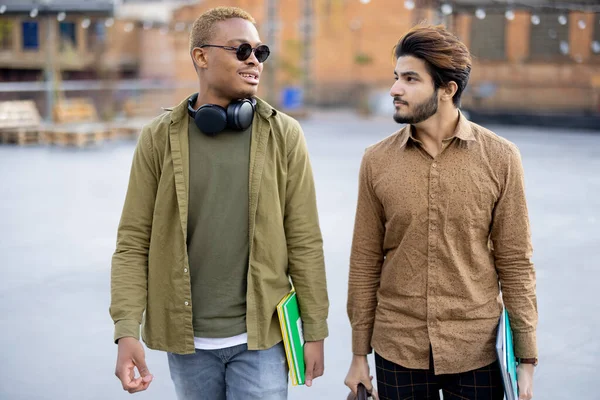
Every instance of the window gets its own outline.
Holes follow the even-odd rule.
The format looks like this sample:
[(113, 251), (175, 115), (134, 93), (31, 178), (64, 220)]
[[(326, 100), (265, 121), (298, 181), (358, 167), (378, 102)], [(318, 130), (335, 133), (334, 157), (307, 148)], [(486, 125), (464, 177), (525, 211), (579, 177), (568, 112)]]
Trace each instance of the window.
[(13, 21), (0, 19), (0, 50), (13, 50)]
[[(539, 14), (540, 22), (538, 25), (531, 24), (530, 54), (532, 59), (555, 59), (566, 58), (569, 53), (569, 32), (568, 15), (562, 15), (557, 13)], [(559, 21), (559, 17), (565, 23), (563, 26)]]
[(76, 27), (75, 23), (71, 22), (61, 22), (59, 26), (60, 38), (60, 51), (64, 51), (73, 50), (76, 48)]
[(89, 51), (93, 51), (98, 49), (104, 44), (106, 36), (106, 32), (104, 23), (99, 21), (94, 21), (87, 30), (87, 43)]
[(595, 14), (593, 32), (592, 42), (591, 47), (592, 45), (592, 55), (596, 57), (600, 57), (600, 13)]
[(470, 41), (471, 39), (471, 53), (477, 58), (481, 60), (505, 60), (505, 32), (506, 22), (504, 14), (488, 14), (485, 19), (481, 20), (477, 18), (472, 18)]
[(39, 41), (38, 22), (22, 22), (23, 50), (35, 50), (39, 49)]

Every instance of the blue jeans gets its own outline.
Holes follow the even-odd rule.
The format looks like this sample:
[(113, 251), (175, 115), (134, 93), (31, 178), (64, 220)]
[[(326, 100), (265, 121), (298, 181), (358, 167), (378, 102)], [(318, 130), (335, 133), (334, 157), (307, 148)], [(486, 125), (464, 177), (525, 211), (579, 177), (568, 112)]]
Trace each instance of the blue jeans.
[(287, 399), (288, 381), (288, 368), (283, 344), (279, 343), (270, 349), (254, 351), (248, 350), (246, 344), (215, 350), (196, 350), (195, 354), (183, 355), (168, 353), (168, 359), (171, 377), (174, 383), (178, 400), (283, 400)]

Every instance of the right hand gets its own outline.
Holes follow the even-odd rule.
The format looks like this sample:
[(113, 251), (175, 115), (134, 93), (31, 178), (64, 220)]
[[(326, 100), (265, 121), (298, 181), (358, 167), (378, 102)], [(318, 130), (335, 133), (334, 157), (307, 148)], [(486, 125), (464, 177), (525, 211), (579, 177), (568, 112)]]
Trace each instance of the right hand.
[[(122, 384), (124, 390), (130, 393), (134, 393), (146, 390), (150, 384), (153, 378), (148, 369), (145, 362), (145, 354), (142, 344), (136, 339), (132, 337), (123, 337), (118, 340), (118, 354), (115, 374)], [(134, 366), (137, 369), (140, 376), (135, 378)]]
[(353, 355), (352, 362), (349, 370), (344, 382), (346, 386), (350, 389), (355, 396), (357, 395), (357, 388), (359, 383), (362, 383), (374, 399), (378, 399), (377, 394), (373, 387), (372, 383), (373, 375), (371, 377), (368, 362), (366, 356), (357, 355)]

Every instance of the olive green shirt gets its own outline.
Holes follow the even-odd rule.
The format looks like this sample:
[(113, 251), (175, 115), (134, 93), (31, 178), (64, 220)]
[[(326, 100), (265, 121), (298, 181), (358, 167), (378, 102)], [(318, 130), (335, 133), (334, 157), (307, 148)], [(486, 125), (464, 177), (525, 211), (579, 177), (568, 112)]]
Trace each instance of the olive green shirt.
[(194, 336), (205, 338), (221, 338), (235, 336), (246, 332), (246, 292), (248, 263), (248, 181), (251, 129), (242, 132), (226, 130), (214, 136), (204, 135), (190, 117), (189, 122), (190, 186), (190, 205), (188, 215), (188, 248), (192, 293)]
[[(114, 340), (125, 336), (139, 338), (142, 323), (142, 337), (149, 348), (181, 354), (195, 353), (191, 285), (187, 247), (187, 226), (189, 207), (189, 152), (187, 102), (186, 98), (179, 105), (156, 118), (143, 129), (134, 153), (129, 183), (118, 231), (116, 249), (112, 259), (110, 313), (115, 325)], [(281, 332), (276, 313), (276, 304), (290, 291), (292, 282), (297, 292), (305, 339), (313, 342), (328, 336), (327, 320), (329, 305), (326, 284), (322, 237), (319, 225), (313, 176), (304, 135), (297, 121), (273, 108), (261, 99), (257, 99), (257, 110), (253, 121), (249, 171), (248, 217), (249, 261), (248, 266), (246, 320), (249, 350), (266, 349), (281, 341)]]

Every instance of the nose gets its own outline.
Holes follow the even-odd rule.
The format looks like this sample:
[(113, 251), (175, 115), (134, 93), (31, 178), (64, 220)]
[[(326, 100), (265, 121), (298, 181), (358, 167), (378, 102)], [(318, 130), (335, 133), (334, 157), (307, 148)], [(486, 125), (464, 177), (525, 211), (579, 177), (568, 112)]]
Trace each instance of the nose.
[(251, 65), (253, 66), (258, 65), (260, 64), (257, 58), (256, 59), (255, 51), (253, 50), (250, 55), (245, 61), (247, 65)]
[(393, 97), (399, 96), (403, 96), (405, 93), (404, 89), (400, 80), (397, 80), (392, 86), (390, 90), (390, 96)]

